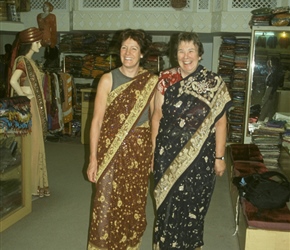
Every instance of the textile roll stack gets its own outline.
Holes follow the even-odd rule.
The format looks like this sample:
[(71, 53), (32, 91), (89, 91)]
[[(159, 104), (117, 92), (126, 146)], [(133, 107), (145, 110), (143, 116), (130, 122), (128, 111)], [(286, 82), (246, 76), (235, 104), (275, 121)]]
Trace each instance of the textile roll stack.
[(279, 167), (279, 160), (281, 148), (282, 140), (282, 134), (285, 130), (284, 126), (284, 122), (272, 120), (267, 122), (263, 124), (257, 129), (254, 131), (252, 135), (253, 143), (257, 145), (263, 157), (264, 161), (264, 163), (268, 169), (275, 169)]
[(0, 21), (6, 21), (7, 19), (7, 12), (6, 1), (0, 1)]
[(226, 83), (231, 95), (233, 102), (233, 106), (230, 110), (228, 116), (229, 132), (228, 140), (231, 142), (235, 142), (239, 143), (243, 141), (244, 120), (245, 102), (245, 94), (247, 83), (247, 62), (250, 46), (250, 38), (224, 37), (220, 48), (219, 65), (218, 72)]
[(0, 99), (0, 132), (4, 134), (24, 135), (30, 132), (32, 124), (31, 123), (30, 100), (25, 96), (15, 96), (17, 97), (5, 98)]

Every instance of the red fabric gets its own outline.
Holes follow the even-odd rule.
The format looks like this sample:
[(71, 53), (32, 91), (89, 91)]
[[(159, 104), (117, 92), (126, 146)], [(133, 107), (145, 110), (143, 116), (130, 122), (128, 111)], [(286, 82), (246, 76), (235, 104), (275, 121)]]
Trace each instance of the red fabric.
[(250, 161), (263, 162), (263, 158), (261, 154), (257, 145), (253, 144), (232, 144), (231, 146), (230, 144), (231, 151), (231, 155), (233, 162), (238, 161)]
[[(264, 229), (276, 230), (285, 231), (290, 231), (290, 210), (286, 205), (284, 208), (278, 209), (264, 210), (258, 211), (258, 209), (245, 199), (242, 199), (242, 206), (243, 212), (245, 216), (249, 227)], [(231, 155), (233, 162), (233, 170), (234, 176), (244, 176), (249, 175), (255, 173), (262, 173), (268, 171), (268, 170), (264, 164), (262, 156), (257, 146), (253, 144), (230, 144), (231, 151)]]
[(164, 95), (167, 88), (171, 86), (177, 82), (179, 82), (182, 78), (179, 68), (172, 68), (172, 69), (161, 72), (159, 76), (159, 81), (157, 85), (157, 89), (161, 92), (162, 95)]
[(283, 231), (290, 231), (290, 211), (288, 207), (287, 206), (283, 207), (285, 208), (260, 211), (254, 206), (249, 202), (247, 200), (243, 200), (242, 203), (243, 213), (245, 214), (247, 221), (249, 227), (253, 227), (263, 229), (267, 229)]
[(256, 173), (262, 173), (268, 171), (264, 163), (260, 162), (250, 161), (237, 161), (235, 162), (234, 163), (234, 175), (237, 176), (244, 176)]

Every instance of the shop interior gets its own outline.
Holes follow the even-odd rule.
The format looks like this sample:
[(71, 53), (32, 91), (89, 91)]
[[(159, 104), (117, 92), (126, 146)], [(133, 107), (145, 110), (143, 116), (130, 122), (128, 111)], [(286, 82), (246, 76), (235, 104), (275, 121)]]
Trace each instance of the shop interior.
[[(265, 169), (282, 172), (290, 181), (290, 17), (276, 20), (273, 12), (269, 20), (266, 14), (254, 14), (253, 9), (270, 8), (274, 10), (284, 8), (282, 14), (289, 15), (288, 1), (268, 1), (247, 7), (250, 1), (213, 1), (199, 0), (196, 4), (191, 1), (142, 1), (99, 1), (105, 3), (94, 3), (84, 0), (52, 1), (55, 9), (51, 12), (57, 17), (57, 42), (54, 48), (43, 47), (32, 57), (47, 79), (56, 79), (48, 83), (51, 101), (48, 116), (48, 134), (45, 141), (47, 168), (51, 190), (51, 196), (42, 198), (31, 196), (29, 182), (29, 161), (26, 155), (33, 154), (29, 133), (24, 129), (22, 134), (12, 128), (7, 130), (0, 126), (0, 168), (1, 195), (0, 244), (2, 250), (15, 249), (86, 249), (92, 191), (92, 185), (87, 179), (86, 175), (89, 153), (89, 132), (98, 81), (103, 74), (119, 66), (118, 52), (115, 46), (115, 37), (122, 28), (142, 28), (150, 34), (152, 41), (151, 52), (145, 67), (157, 75), (162, 70), (175, 66), (173, 47), (175, 36), (181, 30), (197, 32), (203, 44), (205, 52), (200, 62), (203, 66), (221, 75), (227, 86), (232, 98), (233, 104), (227, 115), (228, 121), (227, 148), (226, 152), (227, 172), (223, 177), (218, 178), (206, 221), (204, 236), (205, 245), (202, 249), (208, 250), (277, 249), (282, 250), (290, 248), (290, 202), (280, 211), (264, 213), (262, 217), (251, 217), (248, 213), (255, 211), (248, 203), (237, 202), (238, 192), (232, 182), (232, 178), (242, 173), (252, 173), (253, 169), (259, 169), (262, 163)], [(37, 27), (37, 15), (42, 12), (42, 2), (34, 0), (26, 1), (8, 1), (0, 1), (0, 14), (1, 94), (0, 118), (4, 118), (4, 107), (9, 99), (6, 74), (7, 66), (6, 55), (18, 32), (31, 27)], [(152, 237), (154, 221), (154, 204), (152, 182), (150, 185), (146, 208), (147, 220), (147, 227), (142, 240), (141, 250), (152, 250)], [(18, 184), (5, 194), (4, 183), (17, 179)], [(66, 105), (52, 101), (69, 96), (72, 98), (63, 101)], [(186, 3), (181, 7), (173, 7), (172, 2)]]

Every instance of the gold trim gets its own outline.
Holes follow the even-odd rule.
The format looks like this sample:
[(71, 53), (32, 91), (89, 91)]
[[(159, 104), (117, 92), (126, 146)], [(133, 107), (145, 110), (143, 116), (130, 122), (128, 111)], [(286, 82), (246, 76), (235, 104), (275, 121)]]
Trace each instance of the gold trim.
[[(96, 175), (96, 181), (98, 180), (106, 168), (106, 167), (114, 156), (127, 135), (128, 135), (128, 132), (132, 127), (142, 111), (148, 102), (149, 98), (150, 98), (151, 94), (155, 87), (157, 82), (157, 76), (153, 75), (150, 78), (144, 88), (141, 92), (135, 105), (130, 114), (119, 130), (109, 148), (106, 153), (102, 162), (100, 163), (98, 171)], [(110, 104), (115, 98), (135, 80), (133, 80), (121, 86), (114, 91), (113, 91), (108, 104)], [(145, 70), (141, 72), (143, 73), (145, 71)]]
[[(93, 244), (89, 242), (88, 246), (88, 250), (108, 250), (108, 248), (99, 248), (92, 245)], [(135, 246), (133, 247), (129, 246), (125, 249), (127, 250), (139, 250), (141, 245), (141, 242), (140, 242)]]
[[(225, 104), (231, 99), (227, 90), (225, 82), (222, 81), (220, 77), (216, 77), (217, 83), (214, 89), (217, 90), (217, 94), (213, 98), (211, 102), (207, 101), (203, 98), (201, 99), (208, 104), (211, 109), (209, 113), (200, 127), (179, 153), (167, 169), (158, 183), (154, 191), (154, 195), (156, 202), (156, 207), (159, 208), (162, 203), (165, 199), (174, 184), (191, 164), (193, 159), (197, 157), (201, 149), (209, 134), (215, 132), (215, 127), (211, 128), (217, 116), (221, 113), (224, 108)], [(189, 92), (193, 95), (200, 98), (200, 96), (193, 92)]]

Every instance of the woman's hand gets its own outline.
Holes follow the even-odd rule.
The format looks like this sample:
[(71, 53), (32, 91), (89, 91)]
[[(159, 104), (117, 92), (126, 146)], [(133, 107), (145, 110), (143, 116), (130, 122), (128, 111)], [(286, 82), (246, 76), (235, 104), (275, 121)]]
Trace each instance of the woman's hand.
[(89, 181), (93, 183), (96, 183), (96, 178), (95, 180), (97, 172), (98, 169), (97, 162), (96, 160), (94, 161), (89, 163), (89, 165), (87, 171), (87, 176)]
[(215, 172), (217, 176), (222, 176), (224, 173), (226, 169), (226, 164), (224, 160), (215, 159), (215, 167), (214, 165)]

